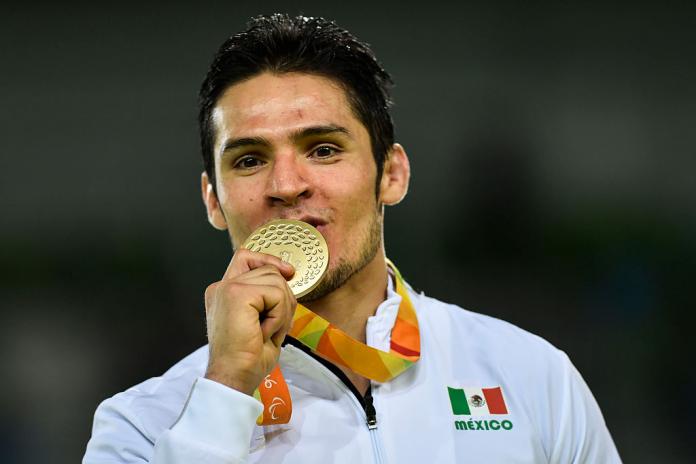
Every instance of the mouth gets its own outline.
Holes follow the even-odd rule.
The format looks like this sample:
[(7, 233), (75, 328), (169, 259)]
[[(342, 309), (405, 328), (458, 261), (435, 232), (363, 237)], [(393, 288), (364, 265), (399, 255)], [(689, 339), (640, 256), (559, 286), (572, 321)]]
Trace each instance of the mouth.
[(302, 216), (296, 220), (299, 220), (305, 222), (311, 225), (321, 232), (325, 227), (328, 223), (327, 221), (319, 217), (313, 216)]

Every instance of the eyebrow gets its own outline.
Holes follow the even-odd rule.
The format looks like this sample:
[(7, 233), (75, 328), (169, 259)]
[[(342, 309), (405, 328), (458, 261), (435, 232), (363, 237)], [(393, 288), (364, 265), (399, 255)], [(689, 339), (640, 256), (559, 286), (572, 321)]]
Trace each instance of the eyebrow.
[[(291, 134), (290, 138), (296, 143), (304, 138), (340, 133), (352, 138), (351, 132), (345, 127), (330, 124), (328, 125), (313, 126), (301, 129)], [(221, 153), (224, 155), (227, 152), (244, 147), (253, 146), (258, 146), (271, 147), (270, 141), (263, 137), (245, 137), (241, 138), (228, 140), (224, 145)]]
[(244, 138), (232, 139), (227, 141), (222, 149), (222, 153), (223, 153), (247, 146), (269, 146), (270, 144), (268, 140), (262, 137), (246, 137)]
[(341, 133), (350, 137), (351, 137), (350, 131), (346, 128), (341, 126), (333, 125), (323, 125), (319, 126), (314, 126), (310, 127), (300, 130), (295, 133), (291, 135), (292, 140), (296, 141), (313, 136), (327, 135), (335, 133)]

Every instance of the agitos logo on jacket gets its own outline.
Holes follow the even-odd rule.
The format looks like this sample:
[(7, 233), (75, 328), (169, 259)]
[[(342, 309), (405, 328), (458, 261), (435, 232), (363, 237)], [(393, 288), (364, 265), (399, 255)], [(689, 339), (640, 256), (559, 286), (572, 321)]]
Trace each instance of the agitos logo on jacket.
[[(452, 409), (454, 415), (478, 416), (495, 415), (505, 415), (509, 414), (502, 390), (500, 386), (488, 388), (471, 387), (455, 388), (447, 386), (447, 388)], [(457, 430), (511, 430), (513, 427), (512, 421), (506, 419), (501, 421), (495, 419), (491, 420), (475, 420), (471, 418), (467, 420), (455, 420), (454, 425)]]

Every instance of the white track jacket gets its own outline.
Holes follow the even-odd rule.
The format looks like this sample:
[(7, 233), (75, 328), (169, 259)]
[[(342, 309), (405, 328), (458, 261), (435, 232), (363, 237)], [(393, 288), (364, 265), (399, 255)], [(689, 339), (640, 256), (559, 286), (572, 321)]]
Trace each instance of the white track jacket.
[[(263, 407), (253, 398), (203, 377), (207, 365), (208, 349), (204, 346), (179, 362), (160, 377), (152, 378), (103, 402), (97, 409), (83, 464), (150, 463), (164, 464), (281, 463), (293, 464), (326, 463), (362, 464), (367, 463), (558, 463), (620, 463), (620, 459), (595, 399), (567, 356), (544, 340), (503, 321), (461, 309), (409, 290), (420, 325), (421, 359), (408, 370), (388, 383), (372, 382), (371, 391), (363, 398), (338, 369), (315, 357), (295, 341), (284, 345), (279, 361), (293, 401), (292, 419), (287, 425), (257, 426), (255, 422)], [(388, 352), (390, 334), (401, 300), (389, 284), (388, 296), (367, 324), (367, 344)], [(490, 414), (481, 389), (500, 387), (507, 414)], [(447, 388), (463, 392), (470, 414), (465, 414), (454, 405)]]

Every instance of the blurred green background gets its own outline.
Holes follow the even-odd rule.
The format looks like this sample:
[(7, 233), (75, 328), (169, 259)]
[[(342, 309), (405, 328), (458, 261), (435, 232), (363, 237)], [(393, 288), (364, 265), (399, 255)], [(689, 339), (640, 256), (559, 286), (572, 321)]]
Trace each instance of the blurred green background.
[(78, 463), (89, 437), (93, 411), (101, 400), (162, 371), (205, 341), (203, 290), (222, 275), (231, 254), (225, 235), (209, 228), (199, 197), (200, 160), (196, 125), (196, 92), (214, 51), (229, 34), (242, 29), (249, 16), (277, 11), (330, 17), (369, 43), (396, 80), (394, 110), (397, 138), (410, 154), (413, 172), (410, 194), (402, 204), (386, 211), (386, 251), (415, 288), (472, 310), (503, 318), (545, 338), (569, 354), (593, 391), (625, 462), (687, 463), (696, 457), (694, 345), (691, 334), (696, 256), (696, 39), (696, 7), (689, 3), (579, 4), (567, 2), (511, 3), (356, 1), (332, 4), (316, 1), (293, 4), (274, 0), (261, 3), (88, 3), (6, 4), (0, 17), (0, 204), (3, 216), (0, 231), (0, 336), (3, 376), (1, 385), (0, 462)]

